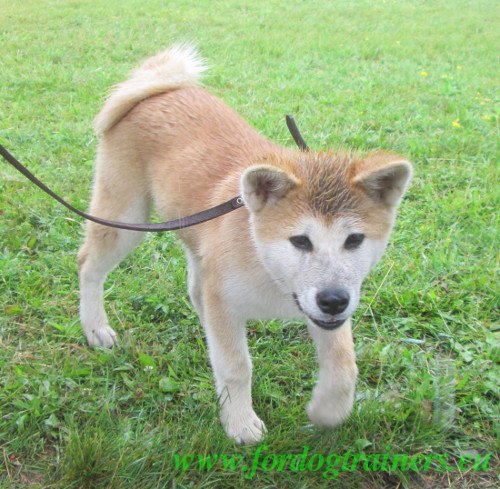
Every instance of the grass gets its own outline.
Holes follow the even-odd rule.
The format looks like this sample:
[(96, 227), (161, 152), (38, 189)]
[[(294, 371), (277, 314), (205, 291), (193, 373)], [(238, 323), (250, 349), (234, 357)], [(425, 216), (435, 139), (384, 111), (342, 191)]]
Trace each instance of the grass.
[[(64, 1), (0, 1), (0, 101), (0, 140), (43, 180), (82, 209), (87, 207), (96, 142), (91, 123), (111, 85), (125, 78), (138, 61), (179, 40), (194, 40), (212, 66), (204, 83), (269, 138), (293, 147), (283, 116), (293, 112), (311, 148), (392, 149), (414, 161), (416, 174), (385, 257), (364, 286), (363, 301), (355, 317), (355, 336), (360, 374), (355, 412), (341, 428), (324, 432), (310, 429), (304, 409), (315, 381), (315, 357), (303, 324), (276, 322), (250, 324), (249, 335), (254, 364), (254, 400), (257, 412), (268, 425), (267, 452), (298, 454), (307, 445), (320, 454), (364, 453), (447, 454), (449, 470), (370, 472), (360, 470), (339, 474), (337, 482), (324, 479), (322, 472), (258, 471), (250, 482), (242, 472), (222, 468), (175, 470), (172, 454), (224, 453), (252, 458), (256, 448), (237, 447), (227, 440), (218, 421), (215, 396), (202, 329), (187, 299), (184, 256), (173, 234), (149, 235), (142, 246), (111, 275), (106, 285), (106, 303), (112, 324), (121, 336), (121, 346), (110, 351), (88, 349), (78, 324), (76, 252), (81, 242), (82, 223), (2, 163), (0, 173), (0, 487), (98, 488), (225, 487), (492, 487), (496, 485), (499, 381), (498, 302), (497, 282), (498, 204), (498, 111), (495, 105), (499, 5), (492, 0), (467, 1), (298, 2), (221, 0), (216, 2)], [(493, 453), (487, 470), (460, 469), (457, 463), (461, 455)]]

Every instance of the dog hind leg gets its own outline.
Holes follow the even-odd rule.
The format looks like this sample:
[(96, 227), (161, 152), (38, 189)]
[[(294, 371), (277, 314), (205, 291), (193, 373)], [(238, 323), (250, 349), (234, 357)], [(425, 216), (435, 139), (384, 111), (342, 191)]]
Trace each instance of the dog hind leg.
[[(105, 279), (109, 272), (139, 244), (143, 237), (143, 233), (106, 227), (89, 221), (86, 226), (85, 241), (78, 254), (80, 291), (80, 319), (86, 338), (91, 346), (112, 347), (117, 341), (117, 336), (113, 329), (109, 326), (103, 303), (103, 287)], [(134, 223), (147, 221), (149, 214), (149, 199), (141, 183), (141, 179), (133, 178), (133, 170), (127, 177), (113, 178), (100, 168), (98, 163), (91, 207), (92, 214), (106, 219)]]
[(201, 265), (198, 258), (188, 249), (185, 249), (188, 267), (188, 285), (189, 295), (192, 303), (197, 312), (201, 322), (203, 323), (203, 307), (202, 300), (201, 277)]

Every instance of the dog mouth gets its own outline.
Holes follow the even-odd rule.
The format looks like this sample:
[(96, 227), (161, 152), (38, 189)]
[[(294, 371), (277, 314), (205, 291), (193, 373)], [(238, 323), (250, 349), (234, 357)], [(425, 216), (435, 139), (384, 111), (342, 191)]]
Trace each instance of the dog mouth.
[(337, 328), (344, 324), (346, 320), (346, 319), (335, 320), (331, 321), (323, 321), (316, 319), (312, 318), (308, 316), (310, 318), (313, 323), (326, 330), (332, 330)]
[(293, 293), (293, 297), (294, 301), (298, 308), (301, 312), (304, 312), (302, 308), (298, 299), (298, 297), (296, 293)]
[(328, 330), (333, 330), (343, 325), (346, 319), (340, 319), (329, 321), (325, 321), (313, 318), (306, 313), (302, 308), (299, 301), (296, 293), (293, 293), (293, 298), (295, 303), (300, 311), (304, 313), (312, 322), (323, 329)]

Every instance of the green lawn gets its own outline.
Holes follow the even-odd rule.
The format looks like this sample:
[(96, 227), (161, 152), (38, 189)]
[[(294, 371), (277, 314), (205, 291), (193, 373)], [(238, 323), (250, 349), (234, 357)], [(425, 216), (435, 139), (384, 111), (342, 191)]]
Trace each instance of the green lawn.
[[(0, 140), (41, 178), (79, 208), (87, 208), (96, 141), (91, 124), (111, 85), (124, 79), (137, 62), (179, 40), (194, 41), (211, 66), (204, 83), (269, 138), (294, 147), (284, 122), (284, 114), (293, 113), (311, 148), (392, 149), (413, 161), (416, 176), (405, 200), (387, 254), (364, 286), (364, 297), (355, 318), (355, 339), (360, 371), (356, 406), (350, 419), (338, 429), (322, 432), (309, 428), (305, 408), (315, 381), (316, 361), (304, 324), (289, 322), (254, 323), (248, 329), (254, 363), (254, 404), (269, 430), (264, 453), (300, 454), (306, 445), (320, 455), (352, 453), (444, 454), (449, 460), (447, 471), (432, 464), (427, 472), (397, 470), (340, 472), (335, 483), (320, 471), (258, 470), (250, 482), (248, 473), (227, 468), (175, 470), (174, 455), (230, 454), (252, 461), (256, 448), (235, 446), (225, 436), (217, 417), (217, 404), (202, 330), (187, 297), (184, 256), (173, 234), (153, 235), (108, 278), (105, 299), (111, 323), (121, 337), (121, 346), (110, 351), (88, 349), (79, 326), (76, 253), (82, 239), (82, 222), (0, 162), (0, 487), (116, 488), (345, 487), (494, 487), (498, 482), (498, 434), (499, 357), (497, 283), (498, 193), (498, 108), (494, 104), (498, 77), (499, 3), (494, 1), (241, 1), (26, 1), (0, 0)], [(465, 454), (484, 457), (491, 452), (488, 471), (459, 468), (458, 461)]]

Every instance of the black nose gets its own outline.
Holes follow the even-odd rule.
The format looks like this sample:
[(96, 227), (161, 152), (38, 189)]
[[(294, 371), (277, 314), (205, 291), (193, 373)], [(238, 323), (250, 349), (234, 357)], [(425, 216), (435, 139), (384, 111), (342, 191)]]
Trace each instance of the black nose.
[(349, 303), (350, 297), (347, 291), (340, 289), (325, 289), (317, 294), (316, 301), (318, 305), (322, 312), (333, 315), (338, 314), (344, 311), (347, 307)]

